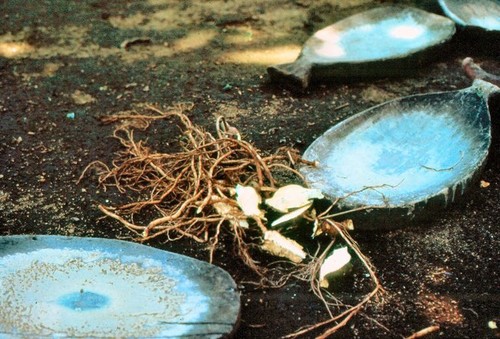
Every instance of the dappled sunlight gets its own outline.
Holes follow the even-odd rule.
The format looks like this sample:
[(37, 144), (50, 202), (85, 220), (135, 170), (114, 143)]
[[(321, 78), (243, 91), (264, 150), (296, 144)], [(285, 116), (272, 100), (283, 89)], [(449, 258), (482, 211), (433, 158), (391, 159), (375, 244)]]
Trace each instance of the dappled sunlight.
[[(181, 14), (177, 8), (170, 8), (168, 9), (157, 10), (147, 15), (143, 13), (136, 13), (125, 17), (121, 16), (113, 16), (108, 19), (112, 26), (119, 29), (135, 29), (145, 31), (165, 31), (175, 29), (183, 25), (183, 20), (186, 20), (186, 13)], [(191, 21), (194, 18), (190, 18)]]
[(166, 9), (156, 10), (148, 17), (148, 21), (139, 29), (154, 30), (169, 30), (181, 27), (184, 27), (188, 24), (194, 24), (203, 21), (202, 17), (199, 13), (193, 12), (193, 10), (188, 8), (183, 10), (176, 7)]
[(57, 43), (49, 45), (35, 47), (23, 41), (27, 39), (28, 31), (23, 31), (14, 35), (8, 34), (0, 37), (0, 56), (8, 58), (15, 58), (28, 57), (36, 59), (41, 59), (50, 58), (56, 56), (70, 56), (78, 58), (100, 57), (119, 56), (123, 62), (130, 63), (151, 58), (159, 58), (170, 57), (178, 53), (187, 53), (206, 46), (216, 37), (217, 33), (214, 29), (199, 30), (190, 32), (185, 36), (169, 44), (163, 43), (144, 45), (127, 49), (116, 47), (102, 47), (97, 44), (88, 42), (89, 34), (88, 30), (82, 27), (76, 26), (63, 26), (60, 30), (54, 31), (46, 31), (47, 38), (51, 40), (57, 41)]
[(147, 2), (149, 6), (164, 6), (165, 4), (172, 3), (174, 4), (177, 3), (177, 0), (148, 0), (145, 2)]
[(250, 28), (252, 27), (247, 27), (249, 28), (236, 29), (232, 32), (228, 33), (225, 33), (224, 37), (224, 41), (229, 44), (233, 44), (237, 45), (248, 44), (254, 41), (258, 33)]
[(134, 48), (129, 51), (120, 50), (115, 54), (119, 54), (120, 58), (123, 62), (128, 64), (147, 59), (151, 57), (159, 58), (163, 58), (172, 57), (175, 53), (174, 49), (161, 45), (150, 45), (148, 46), (143, 46), (136, 49)]
[(118, 16), (113, 16), (109, 17), (108, 22), (114, 27), (120, 29), (130, 29), (139, 28), (140, 25), (146, 20), (146, 16), (141, 13), (137, 13), (126, 17)]
[[(51, 58), (57, 56), (71, 56), (80, 58), (84, 58), (97, 56), (104, 57), (117, 54), (120, 50), (119, 48), (103, 48), (95, 44), (84, 44), (81, 32), (75, 35), (71, 33), (76, 30), (72, 27), (67, 26), (61, 29), (66, 35), (64, 39), (60, 38), (57, 44), (36, 47), (22, 41), (16, 41), (25, 39), (23, 32), (12, 37), (12, 41), (3, 41), (0, 36), (0, 56), (13, 59), (27, 57), (35, 59), (42, 59)], [(58, 35), (49, 35), (53, 38), (58, 38)], [(53, 70), (47, 70), (49, 74)], [(56, 34), (63, 34), (62, 32)]]
[(146, 14), (144, 13), (137, 13), (126, 17), (116, 16), (110, 18), (109, 21), (115, 28), (122, 29), (135, 29), (145, 31), (165, 31), (177, 29), (187, 24), (201, 21), (201, 17), (197, 14), (188, 12), (187, 10), (183, 11), (179, 10), (179, 8), (173, 7), (174, 8), (158, 9)]
[(220, 58), (221, 61), (225, 62), (241, 64), (254, 64), (265, 65), (285, 63), (294, 61), (298, 56), (302, 46), (294, 45), (285, 45), (281, 46), (258, 49), (249, 49), (240, 51), (228, 52), (224, 53)]
[(174, 42), (173, 47), (176, 52), (187, 52), (204, 47), (217, 35), (216, 31), (209, 29), (205, 30), (194, 31), (189, 33), (184, 37)]
[(26, 42), (31, 34), (31, 30), (27, 27), (21, 31), (15, 34), (9, 33), (0, 37), (0, 56), (11, 58), (21, 58), (26, 57), (38, 59), (50, 58), (56, 56), (72, 56), (82, 58), (96, 56), (107, 56), (113, 53), (114, 48), (108, 48), (104, 49), (97, 45), (87, 42), (88, 36), (88, 28), (74, 25), (66, 25), (54, 30), (50, 30), (39, 26), (39, 30), (43, 32), (44, 36), (42, 40), (57, 41), (54, 44), (46, 45), (33, 46)]
[(24, 56), (33, 51), (33, 47), (27, 43), (23, 42), (1, 42), (0, 40), (0, 56), (8, 58), (13, 58), (20, 57)]
[(263, 13), (258, 16), (260, 21), (265, 24), (262, 28), (270, 38), (284, 38), (290, 36), (290, 30), (296, 28), (300, 31), (303, 27), (303, 23), (308, 21), (307, 15), (303, 11), (298, 8), (293, 8), (278, 7), (268, 9)]
[(51, 77), (55, 75), (64, 65), (63, 63), (55, 62), (49, 62), (45, 63), (41, 72), (26, 73), (22, 73), (21, 75), (24, 81), (28, 81), (41, 77)]
[(373, 0), (351, 0), (347, 1), (343, 0), (331, 0), (330, 3), (336, 7), (340, 9), (350, 8), (357, 7), (371, 3), (373, 3)]
[[(264, 40), (268, 46), (273, 41), (282, 40), (290, 34), (290, 22), (296, 22), (300, 27), (306, 19), (303, 11), (294, 7), (288, 8), (276, 7), (262, 13), (234, 15), (247, 6), (245, 5), (222, 1), (185, 7), (172, 0), (148, 0), (149, 5), (157, 7), (147, 12), (141, 11), (128, 15), (115, 13), (105, 20), (115, 29), (123, 33), (123, 42), (139, 37), (148, 39), (148, 43), (133, 45), (127, 48), (120, 47), (120, 41), (115, 42), (115, 46), (101, 46), (92, 36), (96, 32), (90, 32), (87, 26), (66, 25), (53, 29), (40, 29), (43, 35), (39, 41), (53, 42), (49, 44), (40, 43), (33, 47), (25, 43), (33, 32), (29, 27), (13, 35), (0, 37), (0, 55), (9, 58), (27, 57), (35, 59), (45, 59), (57, 56), (71, 56), (76, 58), (105, 57), (117, 57), (121, 62), (128, 64), (154, 58), (170, 58), (179, 56), (185, 53), (194, 53), (205, 47), (207, 56), (222, 62), (245, 64), (271, 64), (294, 61), (300, 52), (301, 46), (287, 45), (277, 47), (255, 48), (256, 44), (261, 45)], [(226, 51), (212, 52), (209, 44), (215, 39), (220, 39), (227, 47)], [(186, 25), (197, 26), (202, 22), (215, 22), (215, 26), (204, 28), (185, 30)], [(267, 24), (268, 29), (254, 28), (252, 23), (257, 20)], [(222, 20), (223, 26), (217, 25), (217, 20)], [(170, 32), (174, 33), (166, 35), (158, 32)], [(227, 19), (222, 15), (228, 15)], [(150, 32), (156, 32), (152, 36)]]

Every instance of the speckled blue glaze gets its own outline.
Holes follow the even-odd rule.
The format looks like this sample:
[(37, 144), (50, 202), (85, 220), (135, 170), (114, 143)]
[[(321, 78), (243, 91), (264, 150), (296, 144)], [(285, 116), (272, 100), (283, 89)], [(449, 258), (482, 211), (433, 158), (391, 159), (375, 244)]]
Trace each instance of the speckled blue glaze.
[(230, 333), (234, 328), (239, 316), (240, 301), (236, 286), (229, 274), (216, 266), (184, 256), (129, 242), (103, 239), (54, 236), (3, 236), (0, 240), (0, 336), (5, 337), (130, 337), (153, 338), (192, 336), (202, 335), (208, 338), (218, 338)]

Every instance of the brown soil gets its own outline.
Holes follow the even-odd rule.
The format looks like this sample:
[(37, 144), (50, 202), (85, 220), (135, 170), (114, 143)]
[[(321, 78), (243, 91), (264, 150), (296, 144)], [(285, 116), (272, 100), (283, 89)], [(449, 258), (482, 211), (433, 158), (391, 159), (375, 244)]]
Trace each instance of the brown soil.
[[(75, 184), (86, 165), (97, 159), (109, 163), (120, 146), (111, 136), (112, 126), (101, 124), (98, 118), (148, 104), (166, 107), (182, 101), (195, 104), (189, 116), (196, 123), (212, 131), (216, 116), (223, 115), (244, 134), (245, 138), (264, 151), (273, 151), (282, 146), (292, 146), (302, 151), (330, 126), (357, 112), (390, 99), (410, 94), (463, 88), (471, 84), (460, 69), (460, 60), (469, 55), (491, 73), (499, 73), (499, 55), (492, 45), (458, 32), (449, 50), (429, 66), (406, 78), (315, 83), (307, 92), (298, 94), (271, 84), (264, 69), (269, 65), (294, 60), (302, 44), (314, 31), (348, 15), (392, 1), (306, 1), (183, 1), (161, 0), (133, 1), (103, 0), (35, 2), (8, 0), (0, 3), (0, 234), (52, 234), (116, 238), (128, 238), (130, 234), (113, 220), (104, 219), (96, 207), (98, 203), (118, 204), (129, 199), (116, 191), (99, 188), (95, 175), (86, 176), (80, 183)], [(366, 338), (404, 337), (432, 325), (441, 327), (428, 337), (455, 338), (499, 337), (499, 331), (490, 328), (489, 321), (500, 321), (499, 270), (499, 245), (500, 147), (496, 131), (489, 160), (481, 179), (490, 186), (478, 189), (464, 201), (426, 223), (388, 232), (360, 232), (353, 234), (364, 253), (372, 260), (386, 292), (339, 332), (339, 337)], [(324, 308), (304, 282), (292, 281), (280, 289), (256, 289), (243, 282), (256, 278), (234, 257), (229, 239), (216, 254), (215, 263), (230, 272), (242, 289), (242, 316), (236, 338), (275, 338), (328, 318)], [(206, 247), (187, 241), (169, 244), (158, 238), (149, 245), (208, 260)], [(336, 293), (348, 302), (356, 302), (352, 287), (366, 280), (366, 276), (355, 272), (339, 283)], [(149, 142), (159, 148), (171, 140), (160, 123), (146, 131)], [(433, 1), (397, 1), (432, 11), (440, 13)], [(271, 257), (263, 255), (261, 261), (272, 261)], [(494, 117), (494, 129), (498, 129), (498, 118)]]

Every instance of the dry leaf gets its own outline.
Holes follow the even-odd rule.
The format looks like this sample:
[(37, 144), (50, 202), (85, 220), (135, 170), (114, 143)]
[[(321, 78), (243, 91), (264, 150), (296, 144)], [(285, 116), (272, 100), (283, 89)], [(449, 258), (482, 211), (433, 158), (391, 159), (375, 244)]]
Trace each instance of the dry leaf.
[(490, 186), (490, 183), (486, 181), (482, 180), (480, 182), (480, 187), (482, 188), (486, 188)]

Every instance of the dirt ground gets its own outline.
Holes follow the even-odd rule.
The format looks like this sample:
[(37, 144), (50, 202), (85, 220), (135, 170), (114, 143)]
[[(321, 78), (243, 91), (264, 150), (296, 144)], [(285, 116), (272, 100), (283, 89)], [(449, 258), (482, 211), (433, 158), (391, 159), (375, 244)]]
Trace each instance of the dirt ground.
[[(213, 131), (216, 116), (223, 115), (260, 149), (271, 152), (282, 146), (292, 146), (302, 151), (329, 127), (351, 115), (379, 103), (405, 95), (463, 88), (471, 84), (460, 69), (460, 61), (468, 55), (492, 73), (500, 73), (499, 49), (458, 32), (446, 53), (411, 77), (316, 83), (304, 93), (296, 93), (270, 83), (266, 71), (266, 66), (294, 60), (306, 38), (315, 31), (344, 17), (391, 1), (280, 0), (230, 1), (149, 0), (139, 1), (99, 0), (69, 1), (27, 1), (3, 0), (0, 7), (0, 234), (53, 234), (127, 239), (131, 235), (114, 220), (104, 218), (97, 208), (98, 203), (117, 204), (128, 198), (113, 190), (103, 191), (92, 173), (77, 184), (78, 178), (89, 162), (99, 159), (109, 164), (121, 146), (111, 136), (113, 126), (101, 124), (98, 118), (148, 104), (166, 107), (182, 102), (194, 103), (188, 116), (196, 123)], [(500, 141), (496, 131), (488, 162), (482, 178), (490, 186), (478, 189), (461, 202), (428, 222), (386, 232), (357, 232), (353, 234), (363, 251), (372, 261), (386, 293), (356, 316), (338, 335), (344, 338), (402, 338), (434, 324), (441, 328), (428, 337), (453, 338), (483, 338), (500, 336), (491, 323), (500, 321), (499, 267), (500, 181)], [(324, 307), (303, 282), (291, 281), (284, 288), (262, 290), (243, 283), (255, 277), (233, 256), (229, 243), (216, 253), (215, 263), (228, 271), (242, 288), (242, 315), (236, 338), (276, 338), (327, 318)], [(167, 243), (163, 238), (149, 244), (208, 261), (206, 247), (191, 242)], [(162, 125), (154, 125), (147, 133), (148, 142), (160, 148), (171, 140)], [(355, 300), (351, 287), (367, 277), (353, 275), (339, 286), (338, 293), (347, 300)], [(440, 13), (435, 1), (397, 1), (431, 11)], [(498, 130), (498, 117), (493, 117), (494, 131)], [(272, 257), (262, 256), (261, 261), (271, 261)]]

